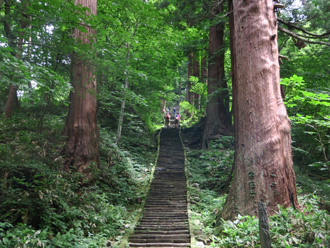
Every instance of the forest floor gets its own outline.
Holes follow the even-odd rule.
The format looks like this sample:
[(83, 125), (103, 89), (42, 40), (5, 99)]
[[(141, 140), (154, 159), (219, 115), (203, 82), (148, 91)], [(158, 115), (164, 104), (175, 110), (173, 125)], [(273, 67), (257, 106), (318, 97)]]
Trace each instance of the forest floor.
[[(158, 204), (146, 198), (152, 173), (156, 178), (164, 173), (165, 164), (173, 166), (171, 159), (179, 160), (182, 167), (182, 150), (185, 155), (185, 173), (187, 177), (187, 189), (189, 226), (191, 247), (260, 247), (258, 228), (258, 221), (255, 217), (241, 216), (231, 221), (224, 221), (217, 219), (226, 199), (226, 187), (234, 156), (233, 137), (229, 136), (218, 137), (210, 143), (208, 151), (194, 147), (179, 147), (178, 137), (170, 137), (179, 131), (173, 128), (163, 129), (163, 134), (169, 133), (169, 138), (160, 139), (161, 146), (168, 147), (163, 151), (157, 149), (156, 138), (160, 132), (151, 134), (146, 131), (142, 122), (134, 116), (134, 125), (125, 125), (124, 134), (119, 145), (115, 145), (116, 130), (110, 117), (101, 119), (100, 168), (91, 168), (96, 180), (86, 182), (73, 168), (69, 171), (63, 170), (64, 157), (62, 153), (65, 139), (62, 134), (66, 114), (59, 108), (55, 108), (57, 115), (51, 114), (44, 115), (43, 128), (40, 127), (40, 116), (32, 109), (28, 119), (25, 112), (18, 115), (12, 120), (0, 119), (0, 247), (43, 247), (80, 248), (103, 247), (119, 247), (127, 236), (128, 230), (132, 230), (140, 216), (145, 201), (149, 212), (158, 208)], [(273, 247), (279, 248), (283, 247), (330, 247), (330, 217), (329, 212), (330, 180), (319, 180), (315, 177), (310, 177), (308, 171), (303, 171), (298, 163), (295, 168), (296, 172), (298, 195), (301, 211), (279, 208), (278, 213), (270, 218), (270, 230)], [(188, 144), (195, 132), (188, 129), (181, 129), (181, 136), (184, 144)], [(171, 186), (170, 181), (166, 180), (156, 185), (153, 197), (158, 198), (157, 193), (166, 190), (165, 186)], [(185, 183), (181, 181), (179, 191), (168, 190), (169, 193), (179, 193)], [(155, 161), (159, 153), (159, 167), (155, 170)], [(162, 219), (150, 217), (151, 222)], [(142, 227), (148, 222), (141, 220)], [(180, 205), (179, 209), (187, 207)]]

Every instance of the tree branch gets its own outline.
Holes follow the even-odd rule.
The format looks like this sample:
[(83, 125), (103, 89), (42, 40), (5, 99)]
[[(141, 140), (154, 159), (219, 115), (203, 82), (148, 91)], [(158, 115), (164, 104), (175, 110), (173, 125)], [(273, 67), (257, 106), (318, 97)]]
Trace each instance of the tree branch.
[(330, 31), (328, 31), (322, 34), (317, 34), (309, 32), (304, 29), (300, 27), (295, 25), (295, 24), (288, 22), (285, 21), (279, 18), (277, 18), (278, 21), (283, 24), (289, 27), (292, 27), (303, 32), (303, 33), (319, 38), (325, 38), (325, 36), (330, 35)]
[(313, 44), (317, 44), (330, 46), (330, 43), (325, 42), (321, 41), (313, 41), (303, 38), (297, 34), (291, 31), (289, 31), (289, 30), (279, 26), (278, 29), (283, 32), (297, 39), (307, 43)]

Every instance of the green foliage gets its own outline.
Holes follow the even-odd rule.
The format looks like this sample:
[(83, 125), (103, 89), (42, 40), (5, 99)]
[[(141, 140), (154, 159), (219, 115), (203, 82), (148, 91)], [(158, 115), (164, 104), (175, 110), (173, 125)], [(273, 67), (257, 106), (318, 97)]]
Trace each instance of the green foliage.
[[(291, 60), (282, 60), (281, 70), (282, 82), (285, 89), (285, 99), (289, 115), (292, 122), (292, 131), (294, 162), (306, 173), (316, 176), (328, 177), (330, 172), (329, 157), (329, 112), (330, 100), (329, 83), (330, 79), (328, 53), (329, 55), (329, 46), (314, 45), (305, 43), (305, 47), (298, 49), (295, 45), (296, 39), (288, 37), (281, 37), (281, 33), (279, 33), (279, 42), (281, 50), (281, 54), (286, 56)], [(329, 2), (321, 0), (319, 1), (310, 0), (304, 1), (304, 4), (300, 6), (297, 1), (285, 0), (286, 9), (281, 12), (281, 18), (286, 20), (305, 30), (319, 35), (324, 33), (328, 30), (329, 22)], [(302, 32), (295, 30), (296, 33), (302, 34)], [(320, 40), (326, 41), (329, 38)]]
[(201, 239), (207, 242), (209, 241), (216, 223), (216, 216), (225, 203), (226, 195), (219, 196), (219, 192), (224, 192), (227, 187), (228, 176), (230, 175), (231, 167), (233, 163), (233, 157), (234, 153), (233, 148), (233, 137), (229, 136), (224, 136), (217, 140), (212, 141), (208, 150), (193, 150), (187, 149), (187, 172), (189, 185), (188, 189), (189, 193), (189, 198), (191, 213), (191, 222), (195, 239)]
[(0, 200), (1, 204), (0, 213), (0, 247), (106, 247), (111, 243), (120, 242), (122, 235), (135, 219), (138, 212), (139, 204), (145, 196), (145, 190), (149, 181), (149, 175), (154, 162), (156, 149), (153, 139), (143, 131), (136, 133), (137, 128), (143, 130), (143, 123), (136, 123), (134, 128), (126, 130), (127, 137), (123, 137), (122, 148), (117, 147), (114, 143), (114, 133), (104, 128), (101, 129), (100, 166), (97, 170), (92, 170), (93, 175), (91, 180), (84, 179), (80, 173), (68, 170), (63, 170), (64, 160), (62, 150), (65, 141), (61, 136), (64, 119), (53, 115), (46, 115), (44, 126), (48, 127), (42, 132), (36, 132), (39, 120), (35, 114), (26, 119), (23, 115), (17, 115), (11, 120), (1, 119), (0, 138), (0, 144), (8, 144), (1, 147), (0, 170)]
[[(293, 122), (293, 129), (296, 134), (298, 130), (299, 136), (310, 136), (312, 141), (315, 145), (308, 148), (310, 152), (313, 152), (314, 156), (314, 160), (308, 160), (310, 166), (317, 167), (322, 171), (327, 169), (330, 174), (330, 165), (328, 157), (329, 149), (327, 142), (329, 140), (330, 120), (330, 96), (327, 92), (319, 93), (315, 93), (306, 89), (306, 85), (302, 77), (294, 75), (291, 77), (282, 79), (281, 83), (285, 88), (286, 95), (284, 99), (289, 112), (290, 118)], [(298, 135), (293, 136), (299, 143), (299, 140)], [(306, 149), (303, 143), (302, 146), (302, 150)], [(311, 156), (309, 152), (307, 156)], [(299, 152), (299, 149), (295, 150)]]
[[(239, 216), (234, 220), (225, 221), (217, 217), (222, 210), (226, 199), (225, 191), (223, 187), (227, 181), (233, 161), (233, 141), (232, 137), (224, 137), (212, 142), (208, 151), (187, 149), (187, 165), (189, 186), (188, 191), (191, 214), (192, 235), (194, 241), (193, 245), (198, 246), (197, 242), (203, 242), (206, 247), (260, 247), (258, 219), (254, 216)], [(297, 183), (300, 187), (298, 191), (299, 195), (299, 203), (302, 208), (298, 211), (291, 208), (283, 209), (280, 205), (277, 213), (269, 218), (270, 232), (272, 247), (276, 248), (297, 247), (328, 247), (330, 244), (330, 216), (328, 212), (320, 209), (321, 204), (328, 206), (324, 200), (329, 194), (329, 183), (325, 181), (321, 181), (313, 180), (300, 171), (296, 175), (297, 179)], [(308, 194), (305, 192), (315, 192)]]
[[(159, 105), (163, 98), (170, 106), (173, 100), (181, 99), (186, 80), (187, 63), (186, 55), (192, 51), (204, 50), (207, 45), (209, 25), (224, 20), (220, 15), (210, 23), (205, 12), (213, 8), (212, 3), (197, 1), (116, 1), (98, 0), (98, 16), (86, 15), (87, 8), (76, 6), (72, 1), (52, 0), (29, 1), (29, 6), (23, 6), (24, 1), (8, 1), (12, 6), (8, 15), (1, 8), (0, 16), (11, 25), (13, 44), (4, 29), (0, 29), (0, 70), (0, 110), (2, 114), (8, 94), (8, 86), (12, 83), (18, 90), (21, 109), (17, 110), (10, 121), (0, 116), (0, 247), (97, 247), (116, 246), (137, 215), (140, 202), (145, 196), (156, 147), (150, 134), (163, 120)], [(287, 92), (285, 101), (292, 117), (295, 159), (301, 165), (310, 165), (307, 171), (324, 175), (324, 170), (329, 164), (329, 92), (328, 88), (329, 76), (328, 59), (329, 49), (310, 46), (298, 51), (290, 39), (283, 52), (292, 59), (281, 67), (281, 74), (289, 78), (281, 80)], [(223, 229), (215, 229), (216, 218), (225, 201), (225, 195), (219, 196), (220, 192), (224, 192), (233, 160), (232, 138), (223, 137), (218, 141), (213, 142), (208, 151), (189, 151), (188, 169), (190, 198), (195, 234), (207, 242), (212, 238), (214, 245), (232, 246), (244, 240), (253, 245), (259, 245), (255, 233), (256, 218), (250, 217), (241, 217), (236, 221), (223, 223)], [(62, 152), (66, 139), (62, 136), (70, 93), (71, 57), (73, 53), (78, 54), (93, 68), (97, 81), (98, 117), (101, 135), (100, 148), (100, 165), (91, 167), (92, 178), (88, 179), (64, 166), (66, 159)], [(316, 208), (316, 198), (308, 198), (311, 203), (301, 215), (291, 209), (281, 211), (272, 219), (274, 244), (285, 247), (301, 245), (300, 247), (328, 245), (329, 216)], [(197, 78), (192, 78), (192, 91), (201, 94), (201, 110), (185, 102), (180, 103), (183, 123), (187, 125), (197, 122), (204, 115), (206, 84), (200, 83)], [(297, 11), (294, 15), (295, 20), (301, 12), (308, 16), (314, 16), (321, 11), (323, 15), (311, 24), (311, 28), (323, 26), (318, 31), (326, 30), (326, 21), (328, 1), (307, 1), (310, 10)], [(91, 27), (95, 32), (93, 47), (73, 40), (72, 30), (76, 28), (83, 32), (87, 30), (81, 23)], [(118, 146), (113, 143), (121, 104), (124, 97), (127, 101), (122, 140)], [(327, 195), (328, 184), (321, 182), (312, 188), (306, 176), (296, 179), (304, 189)], [(17, 38), (22, 30), (25, 43), (21, 52), (17, 49)], [(127, 77), (130, 89), (122, 88)], [(25, 29), (20, 26), (22, 20), (28, 21)], [(229, 58), (226, 63), (226, 71), (229, 76)], [(303, 76), (304, 80), (296, 76), (290, 76), (294, 73)], [(188, 110), (188, 117), (183, 114), (184, 110)], [(304, 233), (305, 226), (311, 230)], [(31, 44), (27, 44), (30, 36)]]
[(190, 103), (186, 101), (182, 101), (181, 103), (180, 101), (180, 112), (181, 118), (180, 125), (185, 126), (192, 126), (198, 122), (203, 115), (204, 117), (204, 110), (202, 109), (198, 109), (194, 104), (190, 104)]
[[(269, 224), (272, 247), (280, 248), (295, 247), (327, 247), (330, 243), (329, 227), (330, 215), (325, 211), (318, 208), (318, 197), (311, 195), (304, 195), (298, 198), (300, 203), (304, 208), (302, 211), (297, 211), (290, 208), (283, 209), (280, 205), (278, 212), (274, 215), (269, 217)], [(218, 230), (221, 233), (220, 236), (214, 236), (211, 246), (216, 247), (260, 247), (259, 234), (259, 225), (258, 220), (253, 216), (238, 216), (234, 221), (223, 221)]]
[[(311, 108), (317, 106), (328, 108), (330, 105), (330, 97), (328, 94), (322, 93), (317, 94), (306, 90), (306, 86), (302, 77), (299, 77), (296, 75), (291, 76), (293, 77), (281, 79), (281, 83), (285, 88), (285, 103), (288, 108), (292, 108), (303, 105), (304, 107)], [(319, 111), (322, 112), (322, 109)]]
[[(196, 151), (188, 151), (187, 153), (189, 157), (194, 157), (195, 159), (189, 163), (191, 163), (191, 167), (188, 168), (188, 172), (191, 177), (189, 180), (192, 183), (197, 183), (201, 189), (219, 190), (223, 189), (226, 185), (226, 181), (231, 171), (231, 168), (233, 161), (234, 152), (231, 150), (225, 150), (222, 140), (217, 141), (213, 141), (210, 146), (210, 149), (206, 150)], [(226, 146), (231, 144), (225, 140), (230, 140), (230, 138), (232, 143), (232, 137), (228, 137), (224, 136), (222, 139), (226, 142)]]

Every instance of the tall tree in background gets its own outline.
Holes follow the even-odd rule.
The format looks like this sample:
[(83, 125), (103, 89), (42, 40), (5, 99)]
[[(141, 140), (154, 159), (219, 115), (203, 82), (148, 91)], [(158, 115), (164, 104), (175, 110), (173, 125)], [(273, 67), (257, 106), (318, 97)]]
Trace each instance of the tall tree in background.
[(274, 214), (278, 204), (286, 207), (290, 206), (299, 207), (296, 194), (295, 177), (292, 160), (291, 145), (290, 122), (280, 92), (276, 17), (274, 11), (273, 0), (247, 2), (243, 0), (237, 0), (233, 2), (234, 16), (234, 41), (233, 46), (235, 58), (235, 85), (234, 104), (236, 132), (235, 174), (221, 217), (225, 219), (234, 218), (237, 214), (246, 215), (256, 215), (258, 201), (262, 201), (267, 204), (268, 214)]
[[(193, 61), (194, 53), (192, 52), (191, 51), (188, 55), (188, 64), (187, 77), (186, 94), (186, 98), (185, 100), (191, 104), (192, 105), (193, 105), (194, 99), (194, 94), (195, 93), (191, 92), (191, 85), (190, 76), (193, 76), (193, 72), (194, 68), (193, 65)], [(193, 115), (193, 113), (188, 113), (187, 109), (185, 112), (189, 116)]]
[[(121, 137), (123, 122), (125, 112), (126, 98), (126, 92), (124, 92), (123, 101), (122, 99), (121, 107), (118, 124), (117, 133), (115, 142), (117, 145)], [(126, 44), (127, 49), (126, 60), (125, 80), (124, 89), (127, 90), (129, 86), (128, 70), (129, 68), (129, 58), (131, 46), (131, 44)]]
[[(196, 78), (200, 79), (200, 53), (199, 51), (195, 51), (193, 57), (193, 76)], [(200, 98), (201, 96), (197, 93), (193, 92), (195, 93), (192, 93), (193, 97), (193, 105), (194, 105), (196, 109), (200, 109)]]
[[(12, 26), (10, 23), (10, 16), (12, 15), (11, 10), (11, 4), (12, 4), (9, 0), (5, 0), (5, 17), (3, 20), (4, 28), (8, 39), (8, 43), (12, 50), (15, 51), (15, 47), (17, 49), (16, 54), (13, 51), (11, 55), (16, 56), (17, 59), (21, 59), (23, 48), (23, 42), (24, 34), (27, 22), (27, 20), (26, 16), (23, 11), (23, 9), (21, 10), (20, 21), (19, 20), (20, 25), (20, 29), (17, 42), (17, 46), (15, 45), (15, 41), (14, 41), (16, 38), (12, 30)], [(17, 90), (13, 83), (10, 83), (9, 90), (9, 92), (4, 112), (5, 112), (6, 118), (11, 118), (14, 107), (18, 105)], [(20, 6), (25, 6), (27, 5), (27, 1), (22, 1), (22, 5)], [(15, 80), (15, 75), (11, 75), (11, 80)], [(0, 6), (1, 6), (3, 2), (2, 2)]]
[[(68, 141), (65, 150), (68, 160), (68, 165), (72, 165), (76, 166), (77, 170), (84, 173), (92, 162), (99, 163), (99, 132), (97, 124), (96, 82), (94, 73), (94, 69), (90, 62), (83, 58), (81, 54), (74, 53), (72, 57), (72, 74), (71, 78), (74, 91), (70, 93), (70, 107), (65, 132), (68, 137)], [(90, 26), (85, 25), (86, 32), (82, 32), (79, 28), (75, 28), (74, 33), (74, 38), (78, 44), (86, 45), (91, 47), (94, 40), (93, 36), (94, 32)], [(85, 13), (88, 14), (96, 15), (97, 9), (97, 0), (75, 0), (74, 4), (89, 8), (90, 13)]]
[[(227, 134), (227, 135), (232, 133), (231, 128), (231, 123), (227, 114), (225, 100), (226, 102), (226, 94), (228, 94), (226, 81), (225, 81), (224, 58), (225, 49), (224, 48), (224, 34), (225, 24), (223, 19), (221, 21), (211, 26), (209, 32), (209, 52), (208, 75), (208, 99), (205, 125), (203, 133), (202, 144), (203, 148), (207, 148), (209, 140), (214, 133)], [(220, 15), (223, 11), (223, 6), (219, 0), (213, 13), (211, 13), (211, 22), (218, 15)]]

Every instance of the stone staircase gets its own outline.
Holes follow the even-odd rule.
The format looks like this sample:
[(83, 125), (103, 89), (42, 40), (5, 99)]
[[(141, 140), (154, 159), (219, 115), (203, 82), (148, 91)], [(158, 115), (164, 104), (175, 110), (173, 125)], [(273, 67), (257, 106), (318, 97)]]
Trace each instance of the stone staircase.
[(153, 182), (151, 184), (149, 194), (144, 207), (143, 217), (140, 220), (139, 225), (135, 228), (134, 232), (129, 239), (129, 247), (190, 247), (190, 236), (187, 210), (186, 181), (184, 166), (184, 151), (180, 139), (178, 129), (170, 128), (163, 128), (160, 139), (160, 147), (157, 165), (155, 169)]

